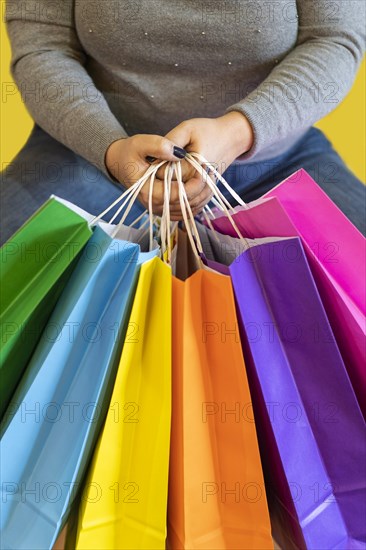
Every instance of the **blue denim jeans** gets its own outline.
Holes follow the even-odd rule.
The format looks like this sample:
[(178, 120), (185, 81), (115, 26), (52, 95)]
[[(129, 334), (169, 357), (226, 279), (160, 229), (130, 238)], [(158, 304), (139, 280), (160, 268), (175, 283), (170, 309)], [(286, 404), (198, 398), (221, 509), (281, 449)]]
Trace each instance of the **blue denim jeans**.
[[(99, 214), (119, 196), (124, 187), (112, 182), (95, 167), (54, 139), (37, 126), (35, 126), (26, 144), (13, 161), (1, 174), (0, 231), (0, 239), (1, 245), (53, 194), (69, 200), (93, 214)], [(311, 128), (300, 141), (296, 143), (283, 155), (267, 161), (232, 165), (223, 175), (247, 203), (259, 197), (300, 168), (304, 168), (348, 217), (360, 231), (365, 234), (366, 226), (365, 220), (366, 188), (349, 170), (321, 131)], [(144, 211), (141, 203), (136, 203), (126, 222), (131, 221)]]

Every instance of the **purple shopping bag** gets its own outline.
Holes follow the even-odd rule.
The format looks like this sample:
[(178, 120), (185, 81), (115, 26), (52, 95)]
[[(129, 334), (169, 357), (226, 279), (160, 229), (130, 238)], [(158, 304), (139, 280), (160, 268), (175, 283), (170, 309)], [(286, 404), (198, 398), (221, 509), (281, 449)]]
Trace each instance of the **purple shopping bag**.
[[(285, 237), (300, 236), (318, 289), (361, 408), (366, 418), (366, 322), (365, 318), (366, 244), (366, 240), (308, 174), (304, 170), (300, 170), (280, 184), (261, 199), (250, 204), (248, 209), (239, 208), (233, 217), (243, 235), (251, 238), (273, 236)], [(233, 228), (228, 219), (223, 216), (213, 221), (213, 226), (220, 232), (235, 236)]]
[(263, 463), (268, 478), (269, 498), (276, 519), (274, 534), (284, 548), (298, 547), (302, 549), (365, 549), (366, 535), (366, 473), (365, 424), (310, 270), (299, 238), (290, 238), (250, 247), (231, 264), (230, 269), (238, 309), (238, 313)]

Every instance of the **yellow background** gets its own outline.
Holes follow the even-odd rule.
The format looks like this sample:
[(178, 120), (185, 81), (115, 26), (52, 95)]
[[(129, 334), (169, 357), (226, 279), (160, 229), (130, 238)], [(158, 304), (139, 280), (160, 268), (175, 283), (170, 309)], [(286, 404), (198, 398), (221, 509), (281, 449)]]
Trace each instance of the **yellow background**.
[[(326, 134), (348, 165), (363, 182), (366, 178), (366, 105), (365, 101), (366, 93), (366, 61), (364, 60), (352, 90), (345, 100), (329, 115), (323, 119), (317, 124)], [(1, 19), (1, 57), (0, 61), (1, 71), (1, 94), (0, 159), (1, 168), (5, 167), (12, 159), (25, 142), (32, 127), (32, 121), (26, 110), (19, 93), (4, 96), (5, 87), (12, 81), (9, 71), (10, 53), (10, 48), (3, 21)], [(1, 0), (1, 8), (5, 3)]]

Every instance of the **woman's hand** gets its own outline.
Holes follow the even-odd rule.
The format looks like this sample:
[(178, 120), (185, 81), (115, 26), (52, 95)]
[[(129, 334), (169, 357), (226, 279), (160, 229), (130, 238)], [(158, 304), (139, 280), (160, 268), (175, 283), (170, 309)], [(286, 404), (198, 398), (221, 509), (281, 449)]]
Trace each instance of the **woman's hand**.
[[(150, 164), (148, 157), (156, 158), (156, 163), (162, 160), (176, 161), (184, 158), (185, 150), (192, 151), (202, 154), (207, 160), (214, 164), (219, 172), (223, 173), (230, 164), (239, 156), (251, 148), (253, 141), (253, 131), (247, 119), (240, 112), (231, 112), (216, 119), (198, 118), (185, 121), (169, 132), (165, 137), (139, 134), (125, 139), (118, 140), (111, 144), (106, 153), (106, 165), (110, 173), (128, 188), (139, 179), (146, 171)], [(194, 215), (200, 212), (211, 197), (211, 192), (204, 180), (203, 173), (198, 172), (186, 161), (182, 160), (182, 170), (185, 189)], [(159, 169), (154, 183), (153, 196), (153, 212), (158, 215), (162, 213), (164, 194), (163, 180), (165, 166)], [(173, 180), (171, 188), (170, 211), (172, 220), (178, 220), (182, 218), (179, 200), (178, 184)], [(139, 194), (139, 200), (148, 209), (149, 180)]]
[[(253, 131), (249, 122), (242, 113), (234, 111), (215, 119), (203, 118), (191, 119), (183, 122), (168, 133), (165, 137), (188, 151), (199, 153), (215, 166), (221, 175), (238, 156), (248, 151), (253, 146)], [(211, 197), (211, 190), (204, 181), (203, 172), (198, 173), (187, 161), (182, 160), (183, 179), (190, 204), (195, 215), (200, 212)], [(161, 179), (163, 173), (161, 168), (157, 174)]]
[[(157, 159), (156, 163), (161, 160), (176, 161), (183, 158), (186, 153), (182, 148), (178, 147), (169, 139), (156, 135), (144, 135), (140, 134), (125, 139), (121, 139), (114, 142), (110, 145), (106, 153), (105, 161), (108, 169), (112, 176), (127, 187), (129, 187), (141, 178), (152, 163), (148, 161), (148, 157), (153, 157)], [(163, 186), (163, 181), (155, 179), (152, 198), (154, 214), (162, 214), (164, 193)], [(172, 185), (171, 194), (171, 207), (173, 211), (180, 212), (177, 183)], [(144, 186), (138, 197), (141, 203), (148, 209), (150, 179)]]

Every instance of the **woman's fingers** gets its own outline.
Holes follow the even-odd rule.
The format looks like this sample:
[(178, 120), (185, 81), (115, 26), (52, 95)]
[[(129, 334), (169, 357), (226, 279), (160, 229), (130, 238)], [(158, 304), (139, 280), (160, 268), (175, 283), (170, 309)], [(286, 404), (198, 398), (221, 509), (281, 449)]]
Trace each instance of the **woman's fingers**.
[[(155, 207), (163, 206), (164, 202), (165, 191), (164, 182), (160, 180), (155, 178), (153, 184), (152, 201), (152, 205), (156, 214)], [(141, 201), (148, 206), (150, 194), (150, 189), (151, 183), (149, 178), (140, 192), (139, 196)], [(179, 203), (179, 195), (178, 186), (177, 182), (172, 182), (170, 192), (170, 200), (172, 204)]]
[(207, 186), (206, 182), (199, 176), (196, 171), (194, 176), (186, 182), (185, 182), (184, 186), (187, 196), (188, 200), (190, 204), (197, 200), (201, 195), (201, 194)]
[[(202, 210), (203, 206), (212, 198), (212, 192), (205, 180), (204, 174), (199, 174), (193, 167), (189, 167), (187, 162), (182, 161), (182, 165), (185, 164), (187, 169), (191, 170), (192, 176), (184, 183), (184, 187), (189, 203), (194, 215)], [(152, 199), (152, 207), (154, 214), (161, 215), (163, 210), (165, 191), (164, 181), (156, 177), (153, 182)], [(170, 184), (170, 196), (169, 200), (170, 214), (172, 220), (182, 219), (182, 214), (180, 206), (179, 189), (177, 181), (173, 180)], [(151, 180), (148, 179), (140, 192), (139, 197), (140, 201), (149, 209)], [(150, 140), (149, 152), (157, 154), (152, 145), (152, 141), (158, 146), (165, 146), (163, 142), (168, 141), (156, 135), (156, 139)], [(163, 153), (160, 150), (160, 155)]]
[[(184, 185), (187, 196), (190, 203), (193, 201), (197, 201), (203, 191), (207, 185), (200, 177), (193, 177)], [(164, 182), (156, 178), (154, 179), (153, 194), (152, 200), (153, 206), (158, 206), (164, 204), (164, 195), (165, 193)], [(175, 206), (179, 206), (179, 189), (177, 181), (172, 181), (170, 188), (170, 203), (171, 211)], [(150, 180), (148, 180), (144, 186), (140, 194), (142, 200), (148, 201), (150, 185)]]
[[(194, 200), (189, 202), (193, 215), (197, 215), (211, 199), (213, 194), (210, 188), (206, 185), (202, 191), (196, 196)], [(175, 221), (178, 219), (182, 219), (182, 214), (181, 210), (180, 205), (175, 205), (170, 207), (170, 215), (172, 220)]]
[(175, 161), (183, 159), (186, 154), (185, 150), (177, 145), (169, 139), (156, 135), (139, 135), (130, 137), (132, 148), (134, 144), (135, 139), (139, 155), (143, 160), (156, 158), (158, 163), (159, 160)]
[(190, 206), (194, 215), (202, 211), (203, 207), (210, 201), (213, 195), (211, 188), (207, 185), (206, 184), (204, 188), (199, 195), (195, 197), (191, 202), (190, 200)]
[[(196, 171), (194, 167), (186, 160), (182, 159), (180, 162), (182, 174), (182, 178), (183, 182), (185, 182), (193, 177)], [(163, 167), (160, 167), (157, 173), (157, 177), (162, 180), (164, 179), (164, 175), (166, 167), (162, 166)], [(173, 177), (174, 181), (176, 178), (175, 172), (173, 176)]]

